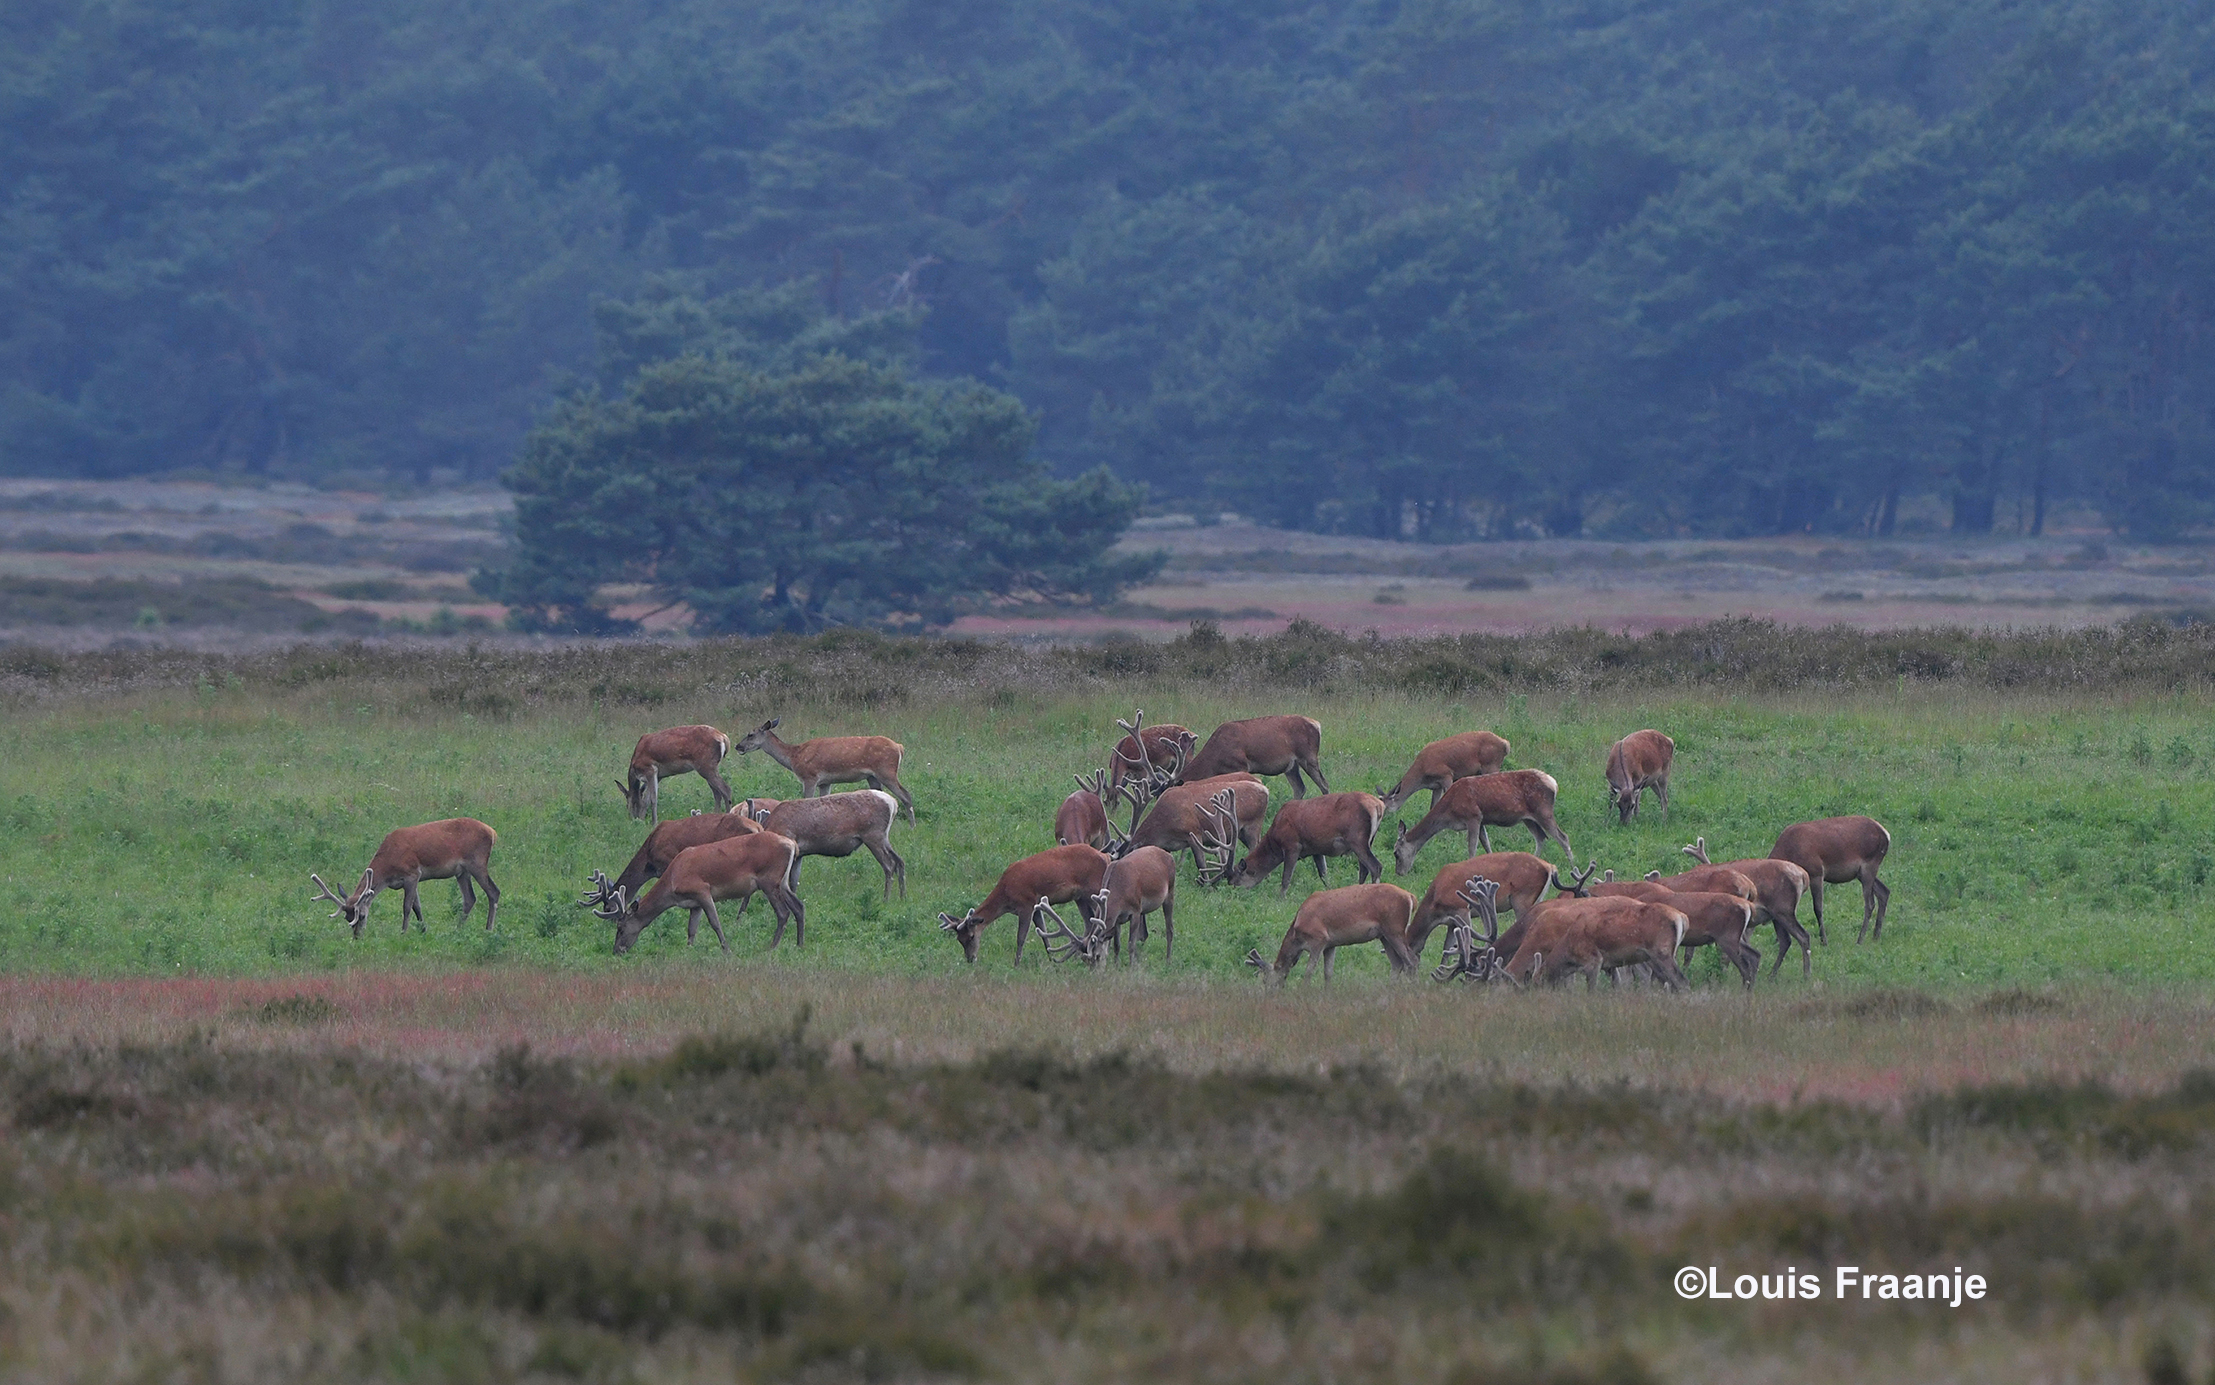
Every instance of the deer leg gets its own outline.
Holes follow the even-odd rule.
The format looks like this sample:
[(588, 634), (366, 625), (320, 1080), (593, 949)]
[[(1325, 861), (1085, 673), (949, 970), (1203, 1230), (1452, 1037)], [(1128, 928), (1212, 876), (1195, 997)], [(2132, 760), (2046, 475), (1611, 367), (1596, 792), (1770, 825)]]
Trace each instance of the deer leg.
[(1811, 900), (1817, 926), (1817, 937), (1827, 945), (1827, 938), (1823, 936), (1824, 922), (1823, 893), (1825, 882), (1819, 870), (1810, 872), (1810, 887), (1808, 896)]
[[(1328, 985), (1332, 978), (1335, 946), (1326, 946), (1320, 950), (1320, 959), (1322, 978), (1324, 984)], [(1315, 955), (1311, 951), (1311, 958)]]
[(1305, 786), (1302, 778), (1300, 765), (1295, 761), (1287, 767), (1285, 773), (1293, 791), (1293, 796), (1295, 800), (1304, 798), (1304, 790)]
[(465, 922), (473, 910), (475, 903), (475, 893), (468, 869), (465, 867), (456, 873), (455, 878), (463, 906), (457, 922)]
[(1361, 883), (1367, 883), (1371, 880), (1382, 881), (1385, 877), (1381, 862), (1367, 842), (1355, 842), (1355, 853), (1362, 876)]
[(427, 924), (423, 918), (419, 898), (417, 882), (410, 880), (403, 884), (403, 905), (402, 932), (407, 931), (407, 922), (410, 915), (414, 916), (420, 929), (427, 932)]
[(1863, 889), (1865, 910), (1864, 927), (1869, 928), (1871, 907), (1874, 907), (1874, 928), (1870, 936), (1880, 937), (1890, 892), (1877, 876), (1875, 866), (1865, 868), (1861, 878)]
[(1668, 783), (1665, 776), (1655, 786), (1656, 796), (1666, 819), (1669, 815)]
[(728, 811), (735, 800), (735, 796), (720, 775), (715, 765), (700, 765), (697, 771), (710, 788), (717, 811)]
[(1319, 852), (1312, 858), (1315, 866), (1319, 881), (1327, 884), (1326, 856)]
[(1490, 850), (1488, 835), (1481, 821), (1468, 831), (1468, 843), (1465, 859), (1475, 857), (1480, 851), (1489, 854)]
[(898, 876), (901, 894), (905, 899), (904, 862), (890, 847), (888, 840), (878, 841), (868, 841), (864, 843), (875, 857), (884, 871), (884, 898), (889, 900), (895, 876)]
[(688, 947), (695, 943), (701, 914), (700, 908), (696, 906), (690, 906), (687, 912), (687, 941)]
[(1288, 895), (1290, 883), (1296, 868), (1297, 862), (1297, 857), (1289, 857), (1282, 870), (1280, 888), (1280, 900)]
[[(709, 924), (717, 939), (722, 951), (727, 954), (730, 950), (723, 930), (720, 925), (719, 914), (712, 896), (706, 900), (705, 913)], [(695, 923), (698, 915), (694, 915)]]
[(657, 766), (649, 771), (646, 790), (649, 812), (652, 823), (658, 825), (658, 794), (659, 770)]
[(1312, 777), (1323, 793), (1327, 794), (1331, 792), (1328, 783), (1320, 769), (1319, 758), (1306, 760), (1303, 766), (1310, 777)]
[(1168, 964), (1173, 948), (1173, 897), (1164, 899), (1160, 909), (1163, 915), (1165, 940), (1164, 949), (1164, 964)]

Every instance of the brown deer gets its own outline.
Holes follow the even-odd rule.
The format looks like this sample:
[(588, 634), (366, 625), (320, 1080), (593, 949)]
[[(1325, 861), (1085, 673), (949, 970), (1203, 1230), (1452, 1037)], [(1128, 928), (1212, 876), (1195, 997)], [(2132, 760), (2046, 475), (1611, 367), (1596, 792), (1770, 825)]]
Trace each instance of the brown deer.
[(1334, 953), (1339, 947), (1374, 942), (1382, 944), (1395, 974), (1413, 972), (1419, 963), (1405, 940), (1416, 903), (1414, 895), (1392, 884), (1377, 882), (1317, 891), (1301, 904), (1272, 964), (1256, 948), (1244, 959), (1267, 980), (1281, 986), (1304, 953), (1308, 958), (1311, 973), (1319, 960), (1324, 982), (1331, 980)]
[(883, 736), (818, 737), (799, 743), (786, 743), (774, 734), (782, 718), (772, 718), (743, 736), (735, 747), (740, 754), (760, 750), (799, 778), (802, 798), (817, 797), (832, 785), (858, 783), (893, 794), (906, 809), (912, 827), (915, 819), (912, 799), (897, 778), (905, 747)]
[(636, 898), (648, 882), (659, 877), (682, 850), (730, 837), (758, 832), (758, 824), (748, 815), (734, 811), (714, 814), (697, 814), (656, 824), (620, 875), (612, 881), (598, 870), (591, 873), (592, 888), (579, 900), (580, 906), (599, 909), (612, 903), (617, 889), (626, 892), (626, 898)]
[(1555, 868), (1538, 856), (1521, 852), (1489, 853), (1446, 865), (1436, 874), (1410, 922), (1407, 941), (1412, 952), (1420, 956), (1432, 930), (1467, 916), (1469, 901), (1464, 889), (1472, 880), (1489, 880), (1497, 886), (1496, 908), (1512, 910), (1519, 920), (1540, 901), (1546, 889), (1557, 882)]
[(1453, 783), (1463, 778), (1501, 771), (1510, 750), (1510, 742), (1489, 731), (1471, 731), (1435, 741), (1422, 748), (1395, 788), (1379, 791), (1387, 814), (1396, 813), (1413, 793), (1426, 789), (1432, 794), (1430, 806), (1435, 807), (1439, 796)]
[(450, 878), (457, 880), (463, 905), (461, 920), (465, 922), (476, 901), (472, 883), (482, 886), (487, 900), (487, 932), (493, 930), (500, 893), (489, 872), (489, 857), (497, 839), (494, 830), (483, 822), (465, 817), (397, 829), (386, 835), (350, 896), (340, 896), (311, 872), (311, 880), (317, 887), (316, 902), (335, 902), (339, 907), (330, 917), (345, 919), (356, 939), (361, 937), (376, 893), (397, 886), (403, 893), (402, 933), (406, 932), (410, 914), (427, 931), (418, 896), (420, 881)]
[(1752, 989), (1762, 955), (1744, 939), (1759, 910), (1751, 894), (1676, 891), (1663, 882), (1644, 879), (1600, 882), (1589, 887), (1593, 897), (1625, 897), (1670, 905), (1687, 915), (1688, 926), (1680, 947), (1686, 951), (1710, 944), (1739, 972), (1746, 989)]
[[(1700, 862), (1703, 868), (1663, 880), (1664, 884), (1690, 891), (1736, 892), (1737, 887), (1712, 871), (1735, 872), (1753, 886), (1757, 925), (1765, 919), (1773, 924), (1779, 949), (1771, 974), (1775, 977), (1797, 943), (1803, 958), (1803, 976), (1811, 975), (1811, 939), (1797, 917), (1798, 903), (1811, 887), (1808, 872), (1792, 862), (1770, 858), (1750, 858), (1721, 863), (1709, 863), (1703, 836), (1680, 850)], [(1647, 878), (1660, 879), (1657, 871)]]
[(1601, 970), (1613, 973), (1625, 967), (1646, 966), (1669, 989), (1684, 989), (1689, 984), (1674, 959), (1690, 922), (1685, 914), (1673, 906), (1620, 897), (1553, 900), (1536, 915), (1503, 971), (1518, 986), (1535, 982), (1556, 983), (1572, 972), (1582, 972), (1591, 990)]
[(811, 856), (842, 858), (865, 846), (884, 871), (884, 898), (889, 899), (895, 878), (905, 899), (904, 861), (889, 844), (889, 828), (898, 816), (898, 806), (891, 794), (877, 790), (864, 790), (784, 801), (760, 819), (762, 829), (792, 839), (796, 848), (788, 889), (798, 891), (800, 858)]
[(1072, 844), (1048, 849), (1009, 864), (985, 900), (958, 918), (943, 912), (939, 914), (941, 930), (952, 934), (961, 945), (967, 962), (974, 963), (978, 956), (978, 937), (984, 927), (1009, 913), (1016, 916), (1015, 960), (1019, 964), (1040, 898), (1054, 905), (1081, 899), (1080, 912), (1089, 913), (1089, 901), (1103, 889), (1110, 862), (1105, 854), (1088, 846)]
[[(1565, 876), (1557, 867), (1552, 882), (1559, 893), (1555, 898), (1533, 902), (1528, 909), (1518, 909), (1515, 924), (1492, 941), (1498, 954), (1492, 959), (1495, 964), (1502, 964), (1513, 955), (1538, 918), (1555, 906), (1576, 899), (1591, 898), (1591, 890), (1587, 884), (1598, 867), (1589, 864), (1582, 872)], [(1467, 885), (1457, 892), (1465, 903), (1468, 899)], [(1461, 922), (1468, 922), (1466, 914)]]
[(1650, 789), (1654, 793), (1666, 817), (1668, 810), (1668, 779), (1675, 746), (1671, 738), (1655, 730), (1635, 731), (1610, 747), (1606, 768), (1609, 803), (1619, 812), (1621, 825), (1628, 825), (1637, 812), (1641, 793)]
[(709, 785), (718, 812), (729, 808), (734, 796), (717, 769), (730, 750), (729, 736), (712, 726), (695, 725), (665, 729), (641, 736), (635, 746), (626, 781), (622, 785), (631, 818), (658, 821), (658, 788), (661, 780), (690, 772), (699, 774)]
[[(1229, 865), (1228, 854), (1236, 844), (1251, 849), (1258, 840), (1269, 802), (1268, 786), (1251, 774), (1232, 774), (1167, 788), (1130, 834), (1122, 849), (1127, 852), (1153, 845), (1171, 853), (1189, 850), (1203, 881), (1212, 881)], [(1227, 790), (1230, 794), (1231, 824), (1222, 824), (1211, 812), (1219, 795)]]
[(1304, 798), (1303, 770), (1326, 794), (1331, 790), (1319, 767), (1321, 725), (1312, 718), (1296, 715), (1277, 715), (1224, 723), (1217, 727), (1199, 751), (1188, 760), (1175, 783), (1189, 783), (1234, 773), (1287, 776), (1295, 799)]
[(1375, 794), (1344, 792), (1289, 802), (1279, 809), (1267, 833), (1227, 876), (1230, 885), (1250, 888), (1281, 866), (1280, 899), (1287, 894), (1295, 868), (1302, 860), (1313, 859), (1319, 880), (1327, 881), (1325, 858), (1348, 855), (1356, 857), (1359, 883), (1383, 879), (1384, 869), (1371, 847), (1385, 815), (1384, 804)]
[(1175, 858), (1158, 847), (1140, 847), (1111, 862), (1103, 889), (1094, 902), (1095, 926), (1105, 930), (1112, 947), (1120, 951), (1120, 929), (1125, 919), (1130, 920), (1130, 959), (1136, 963), (1139, 944), (1148, 937), (1147, 915), (1158, 910), (1162, 916), (1165, 936), (1163, 962), (1168, 963), (1173, 949), (1173, 916), (1176, 867)]
[(730, 810), (732, 813), (743, 814), (758, 823), (787, 800), (763, 797), (751, 797), (736, 802)]
[(694, 942), (703, 912), (724, 951), (729, 951), (716, 906), (719, 901), (740, 900), (742, 908), (755, 892), (766, 896), (777, 920), (771, 949), (780, 945), (788, 920), (794, 928), (796, 946), (804, 946), (804, 907), (787, 883), (796, 859), (796, 846), (789, 838), (764, 830), (687, 848), (670, 863), (652, 889), (642, 896), (632, 896), (619, 889), (595, 913), (616, 925), (614, 955), (625, 955), (648, 924), (671, 908), (682, 907), (688, 911), (687, 943)]
[(1187, 728), (1171, 723), (1145, 727), (1141, 708), (1130, 722), (1116, 720), (1126, 734), (1111, 750), (1105, 787), (1100, 794), (1103, 804), (1112, 803), (1125, 792), (1126, 781), (1159, 778), (1155, 791), (1175, 781), (1194, 752), (1197, 737)]
[(1572, 868), (1575, 859), (1568, 838), (1555, 820), (1554, 810), (1558, 787), (1553, 777), (1539, 770), (1517, 770), (1464, 778), (1448, 786), (1412, 832), (1402, 824), (1393, 849), (1397, 871), (1403, 875), (1411, 869), (1424, 843), (1443, 831), (1465, 832), (1470, 856), (1491, 852), (1486, 826), (1526, 825), (1533, 833), (1536, 847), (1541, 848), (1549, 838), (1561, 844)]
[(1864, 911), (1859, 941), (1881, 936), (1890, 890), (1877, 876), (1892, 841), (1889, 832), (1874, 819), (1864, 816), (1845, 816), (1790, 825), (1778, 838), (1769, 856), (1796, 864), (1808, 874), (1819, 942), (1824, 940), (1824, 884), (1859, 880), (1863, 895)]
[(1107, 770), (1075, 776), (1079, 788), (1066, 797), (1056, 814), (1054, 830), (1057, 845), (1085, 844), (1104, 851), (1110, 847), (1111, 826), (1106, 807), (1110, 791), (1107, 785)]

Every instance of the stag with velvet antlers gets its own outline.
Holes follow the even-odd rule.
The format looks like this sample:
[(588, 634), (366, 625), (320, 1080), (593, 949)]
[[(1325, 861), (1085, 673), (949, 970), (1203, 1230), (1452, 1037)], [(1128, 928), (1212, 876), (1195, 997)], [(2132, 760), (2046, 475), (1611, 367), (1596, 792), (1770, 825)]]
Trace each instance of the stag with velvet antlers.
[(697, 773), (709, 784), (717, 812), (729, 809), (735, 797), (717, 770), (731, 749), (728, 736), (713, 726), (696, 725), (664, 729), (641, 736), (636, 744), (626, 780), (621, 783), (631, 818), (658, 821), (658, 790), (661, 780), (686, 773)]
[(1149, 797), (1177, 780), (1196, 749), (1196, 736), (1185, 727), (1173, 724), (1144, 725), (1142, 708), (1137, 711), (1131, 721), (1117, 720), (1117, 724), (1126, 734), (1112, 748), (1104, 788), (1099, 792), (1104, 804), (1111, 804), (1127, 792), (1126, 784), (1152, 780)]
[[(941, 912), (940, 927), (961, 943), (966, 961), (974, 964), (979, 954), (979, 936), (984, 927), (1009, 913), (1016, 916), (1015, 962), (1019, 963), (1042, 899), (1053, 905), (1092, 899), (1104, 888), (1111, 859), (1103, 853), (1083, 844), (1054, 847), (1019, 860), (1007, 867), (985, 900), (959, 917)], [(1089, 903), (1079, 906), (1089, 920)]]
[(1201, 884), (1212, 884), (1228, 871), (1236, 847), (1254, 848), (1268, 810), (1269, 790), (1261, 780), (1249, 774), (1232, 774), (1167, 788), (1118, 849), (1125, 854), (1150, 845), (1172, 853), (1190, 850)]
[(715, 905), (737, 898), (743, 906), (756, 892), (766, 896), (777, 920), (771, 948), (780, 945), (788, 921), (794, 926), (796, 946), (804, 946), (805, 909), (787, 883), (796, 859), (796, 846), (790, 839), (766, 830), (746, 833), (688, 848), (677, 855), (650, 891), (635, 898), (619, 888), (594, 912), (617, 927), (613, 949), (617, 956), (628, 952), (647, 925), (669, 909), (681, 907), (688, 911), (687, 943), (696, 941), (699, 919), (704, 912), (724, 952), (730, 951)]
[(897, 742), (882, 736), (819, 737), (796, 743), (785, 742), (774, 734), (782, 718), (772, 718), (740, 738), (735, 749), (742, 754), (760, 750), (795, 775), (801, 785), (801, 798), (819, 797), (829, 785), (865, 783), (868, 788), (893, 794), (914, 824), (913, 800), (897, 778), (905, 748)]
[(452, 878), (458, 882), (463, 907), (461, 918), (465, 922), (476, 901), (472, 881), (483, 888), (487, 901), (486, 931), (494, 929), (499, 892), (489, 872), (489, 857), (497, 838), (492, 828), (476, 819), (455, 818), (394, 830), (385, 837), (351, 894), (341, 896), (311, 872), (311, 880), (319, 890), (314, 900), (339, 905), (331, 917), (345, 919), (356, 939), (361, 938), (375, 894), (397, 886), (403, 893), (402, 933), (406, 933), (410, 914), (426, 932), (417, 887), (422, 880)]
[(1384, 803), (1375, 795), (1358, 792), (1340, 792), (1284, 804), (1266, 833), (1227, 877), (1231, 885), (1250, 889), (1281, 867), (1280, 898), (1286, 896), (1296, 866), (1305, 859), (1313, 859), (1319, 880), (1327, 881), (1326, 857), (1351, 855), (1356, 859), (1359, 884), (1383, 879), (1385, 871), (1371, 846), (1385, 816)]
[(619, 892), (626, 898), (637, 898), (649, 882), (660, 877), (677, 856), (689, 848), (735, 836), (748, 835), (760, 830), (752, 817), (737, 812), (698, 814), (657, 824), (617, 878), (611, 880), (599, 869), (590, 873), (591, 887), (579, 901), (579, 905), (599, 911), (613, 904)]

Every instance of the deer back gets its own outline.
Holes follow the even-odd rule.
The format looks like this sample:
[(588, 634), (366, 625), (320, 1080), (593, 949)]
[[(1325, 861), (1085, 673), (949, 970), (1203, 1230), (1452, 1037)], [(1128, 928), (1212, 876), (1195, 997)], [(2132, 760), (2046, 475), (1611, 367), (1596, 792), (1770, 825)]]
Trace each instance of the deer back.
[(1461, 778), (1450, 786), (1424, 820), (1427, 828), (1435, 817), (1439, 828), (1482, 820), (1492, 824), (1513, 823), (1530, 816), (1539, 816), (1552, 811), (1559, 787), (1553, 777), (1539, 770), (1518, 770)]
[(1648, 729), (1631, 733), (1611, 747), (1607, 776), (1611, 784), (1624, 791), (1646, 783), (1666, 773), (1673, 759), (1673, 741), (1662, 733)]
[(1694, 945), (1711, 942), (1720, 938), (1740, 942), (1754, 918), (1753, 902), (1737, 895), (1706, 892), (1686, 892), (1653, 902), (1662, 903), (1684, 914), (1688, 921), (1683, 942)]
[(655, 887), (655, 893), (739, 892), (785, 881), (798, 850), (791, 838), (766, 830), (753, 833), (745, 833), (687, 848), (675, 857)]
[(481, 862), (488, 857), (498, 837), (489, 825), (471, 818), (455, 818), (392, 830), (382, 841), (371, 863), (378, 882), (418, 875), (450, 874), (463, 862)]
[(1046, 849), (1008, 865), (986, 899), (973, 913), (987, 922), (1006, 913), (1030, 910), (1041, 896), (1056, 904), (1098, 893), (1106, 879), (1110, 861), (1105, 854), (1087, 845), (1075, 844)]
[(1876, 820), (1863, 816), (1846, 816), (1791, 825), (1780, 834), (1770, 856), (1792, 862), (1814, 877), (1819, 875), (1828, 882), (1840, 882), (1857, 876), (1865, 862), (1881, 861), (1891, 846), (1890, 833)]
[(1151, 912), (1173, 896), (1176, 873), (1176, 859), (1160, 847), (1144, 846), (1112, 861), (1105, 876), (1105, 886), (1109, 895), (1108, 907), (1110, 919), (1131, 912)]
[(819, 737), (791, 746), (789, 752), (793, 768), (803, 776), (868, 769), (895, 778), (905, 747), (889, 738), (873, 736)]
[(1080, 789), (1068, 795), (1057, 811), (1054, 828), (1057, 844), (1064, 845), (1081, 843), (1098, 847), (1105, 843), (1108, 821), (1105, 808), (1098, 795), (1087, 789)]
[(1418, 753), (1411, 772), (1449, 780), (1495, 772), (1503, 766), (1511, 748), (1508, 741), (1489, 731), (1474, 731), (1457, 734), (1431, 743)]
[(1595, 883), (1587, 886), (1590, 896), (1598, 898), (1628, 898), (1651, 902), (1667, 902), (1680, 896), (1662, 882), (1642, 880), (1619, 880)]
[(1199, 751), (1188, 761), (1183, 780), (1189, 782), (1235, 772), (1280, 774), (1302, 759), (1311, 761), (1319, 755), (1321, 727), (1314, 719), (1298, 715), (1275, 715), (1219, 724)]
[(1181, 847), (1190, 836), (1199, 834), (1207, 825), (1202, 810), (1214, 794), (1227, 787), (1232, 790), (1234, 811), (1242, 828), (1260, 820), (1267, 810), (1270, 790), (1253, 774), (1237, 773), (1184, 782), (1165, 790), (1132, 833), (1133, 844)]
[(1733, 894), (1751, 901), (1760, 897), (1759, 885), (1749, 874), (1732, 864), (1701, 866), (1655, 882), (1676, 893), (1706, 892)]
[(716, 766), (727, 755), (730, 743), (728, 736), (713, 726), (694, 725), (663, 729), (642, 735), (636, 744), (631, 762), (632, 772), (642, 774), (647, 770), (681, 764)]
[(1500, 887), (1495, 906), (1502, 912), (1512, 910), (1519, 919), (1535, 905), (1555, 876), (1551, 867), (1542, 859), (1528, 852), (1494, 852), (1447, 864), (1437, 872), (1418, 907), (1418, 919), (1425, 922), (1461, 912), (1464, 907), (1458, 893), (1468, 881), (1480, 877), (1494, 881)]
[(1292, 928), (1306, 935), (1325, 940), (1334, 945), (1372, 941), (1385, 936), (1405, 937), (1417, 904), (1414, 894), (1389, 883), (1373, 882), (1317, 891), (1305, 900), (1296, 913)]
[(887, 831), (896, 814), (897, 802), (889, 793), (872, 789), (780, 802), (761, 822), (762, 829), (789, 837), (805, 846), (824, 841), (874, 837)]

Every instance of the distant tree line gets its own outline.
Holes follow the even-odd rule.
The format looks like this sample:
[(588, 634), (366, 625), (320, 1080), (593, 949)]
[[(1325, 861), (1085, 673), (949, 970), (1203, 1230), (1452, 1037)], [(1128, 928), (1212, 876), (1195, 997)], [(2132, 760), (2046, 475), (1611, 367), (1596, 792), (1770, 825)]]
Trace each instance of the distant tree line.
[[(1904, 503), (1937, 500), (1956, 531), (2039, 526), (2056, 502), (2091, 503), (2127, 533), (2159, 539), (2215, 519), (2215, 13), (2187, 0), (1799, 0), (1773, 7), (1686, 0), (809, 0), (610, 0), (589, 7), (543, 0), (23, 1), (0, 17), (0, 470), (96, 476), (201, 468), (293, 477), (518, 473), (526, 485), (589, 434), (613, 448), (678, 381), (768, 411), (794, 378), (877, 402), (918, 432), (883, 455), (935, 456), (1002, 500), (1029, 484), (1017, 444), (1116, 514), (1143, 481), (1158, 505), (1231, 509), (1282, 524), (1442, 540), (1534, 533), (1891, 533)], [(911, 598), (820, 566), (782, 586), (804, 625), (838, 605), (891, 613)], [(1080, 587), (1110, 578), (1081, 553), (1067, 570), (1003, 544), (992, 584)], [(676, 583), (730, 628), (793, 624), (699, 572)], [(787, 319), (748, 332), (798, 354), (773, 368), (699, 335), (781, 303)]]

